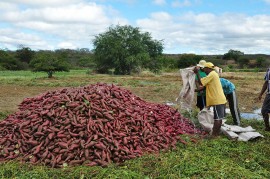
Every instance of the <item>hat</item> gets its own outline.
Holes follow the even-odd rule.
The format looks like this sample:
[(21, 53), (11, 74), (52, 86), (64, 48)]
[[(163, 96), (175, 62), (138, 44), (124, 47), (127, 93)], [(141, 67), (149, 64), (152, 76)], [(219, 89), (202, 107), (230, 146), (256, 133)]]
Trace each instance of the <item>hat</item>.
[(207, 62), (205, 60), (200, 60), (198, 65), (197, 63), (197, 66), (201, 67), (202, 68), (205, 66), (203, 65)]
[(204, 68), (207, 68), (214, 69), (214, 67), (215, 67), (213, 63), (209, 62), (208, 62), (204, 64)]

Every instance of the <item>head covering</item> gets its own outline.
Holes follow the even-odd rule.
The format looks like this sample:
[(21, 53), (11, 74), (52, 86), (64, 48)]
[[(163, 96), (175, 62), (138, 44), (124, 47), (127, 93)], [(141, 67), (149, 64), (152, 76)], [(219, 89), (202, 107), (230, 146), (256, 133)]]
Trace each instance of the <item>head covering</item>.
[(208, 62), (204, 64), (204, 68), (207, 68), (214, 69), (214, 67), (215, 67), (213, 63), (209, 62)]
[(201, 67), (202, 68), (205, 66), (203, 65), (207, 62), (205, 60), (200, 60), (198, 65), (197, 63), (197, 66)]

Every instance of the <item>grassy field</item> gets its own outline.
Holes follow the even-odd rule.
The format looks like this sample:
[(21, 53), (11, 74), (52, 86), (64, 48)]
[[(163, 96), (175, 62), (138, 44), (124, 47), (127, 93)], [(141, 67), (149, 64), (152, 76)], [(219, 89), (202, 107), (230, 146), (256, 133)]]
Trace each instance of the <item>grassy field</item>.
[[(178, 144), (176, 149), (170, 151), (153, 154), (147, 154), (142, 157), (128, 161), (120, 165), (112, 164), (106, 168), (98, 167), (88, 167), (84, 166), (76, 167), (68, 167), (60, 169), (53, 169), (42, 166), (34, 166), (13, 161), (5, 163), (0, 163), (0, 177), (3, 178), (113, 178), (270, 178), (270, 149), (269, 145), (270, 141), (270, 133), (263, 130), (264, 128), (263, 122), (255, 119), (249, 120), (242, 119), (243, 126), (252, 126), (265, 137), (247, 142), (240, 142), (229, 140), (225, 135), (213, 140), (197, 138), (198, 143), (191, 142), (190, 136), (183, 136), (188, 143), (188, 145)], [(106, 83), (113, 83), (128, 89), (146, 101), (158, 103), (173, 102), (178, 95), (181, 88), (182, 83), (180, 75), (178, 71), (156, 75), (145, 72), (138, 76), (88, 75), (85, 70), (56, 73), (53, 79), (48, 79), (46, 73), (34, 73), (25, 71), (21, 72), (0, 72), (0, 119), (4, 119), (9, 114), (14, 113), (17, 109), (17, 105), (21, 103), (24, 98), (34, 96), (49, 90), (53, 90), (61, 88), (82, 86), (99, 82)], [(228, 72), (221, 75), (230, 80), (236, 85), (240, 108), (241, 112), (250, 112), (257, 108), (260, 108), (262, 102), (255, 100), (262, 86), (264, 73), (246, 72)], [(191, 114), (183, 111), (181, 113), (195, 122), (198, 110), (194, 110)], [(232, 121), (229, 115), (227, 118), (229, 124)]]

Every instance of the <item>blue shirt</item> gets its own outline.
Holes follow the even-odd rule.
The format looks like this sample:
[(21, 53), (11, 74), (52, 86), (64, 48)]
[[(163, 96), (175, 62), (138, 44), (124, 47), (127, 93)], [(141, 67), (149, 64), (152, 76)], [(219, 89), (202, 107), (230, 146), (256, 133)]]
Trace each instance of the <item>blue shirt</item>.
[(269, 82), (270, 78), (270, 68), (268, 68), (265, 75), (264, 80), (267, 81), (268, 81), (267, 90), (268, 94), (270, 91), (270, 80)]
[(222, 78), (220, 78), (221, 86), (222, 84), (223, 91), (225, 95), (232, 93), (235, 89), (235, 85), (233, 83), (226, 79)]

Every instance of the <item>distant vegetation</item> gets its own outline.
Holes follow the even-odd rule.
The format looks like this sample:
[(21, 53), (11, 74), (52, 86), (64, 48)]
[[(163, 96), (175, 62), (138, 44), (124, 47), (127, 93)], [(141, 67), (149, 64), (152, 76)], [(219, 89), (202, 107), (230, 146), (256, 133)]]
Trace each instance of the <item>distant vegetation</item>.
[(49, 50), (39, 50), (35, 51), (26, 46), (20, 45), (17, 50), (13, 51), (6, 49), (0, 49), (0, 71), (7, 70), (23, 70), (42, 71), (47, 73), (48, 77), (52, 77), (53, 74), (58, 71), (68, 71), (74, 69), (88, 69), (92, 72), (101, 73), (118, 74), (122, 75), (135, 73), (139, 73), (144, 70), (148, 70), (157, 73), (164, 71), (170, 71), (179, 68), (184, 68), (195, 65), (202, 59), (212, 62), (216, 65), (222, 67), (226, 71), (233, 71), (238, 70), (249, 71), (250, 69), (258, 71), (265, 71), (265, 68), (269, 66), (270, 62), (270, 55), (258, 54), (250, 55), (240, 51), (231, 49), (226, 53), (222, 55), (207, 55), (185, 54), (163, 54), (163, 41), (156, 40), (151, 37), (150, 33), (146, 32), (142, 33), (139, 28), (135, 28), (131, 26), (118, 26), (112, 26), (104, 33), (97, 35), (93, 41), (94, 49), (83, 48), (74, 50), (70, 49), (58, 49), (53, 51)]

